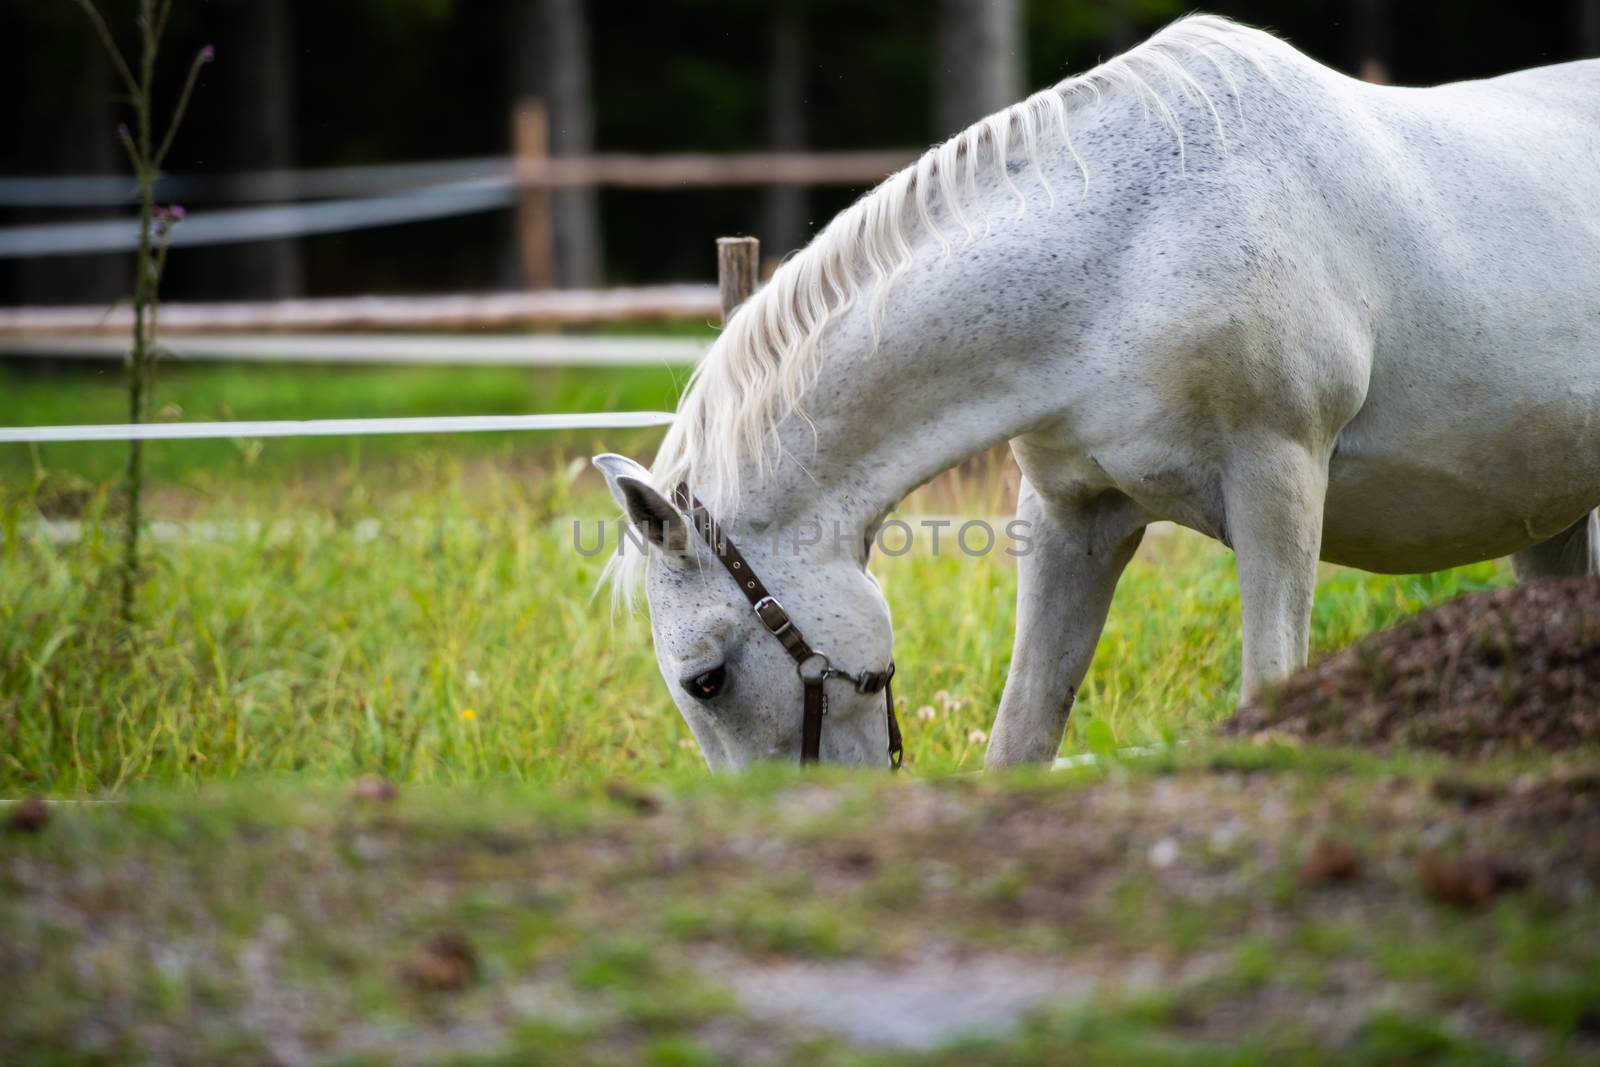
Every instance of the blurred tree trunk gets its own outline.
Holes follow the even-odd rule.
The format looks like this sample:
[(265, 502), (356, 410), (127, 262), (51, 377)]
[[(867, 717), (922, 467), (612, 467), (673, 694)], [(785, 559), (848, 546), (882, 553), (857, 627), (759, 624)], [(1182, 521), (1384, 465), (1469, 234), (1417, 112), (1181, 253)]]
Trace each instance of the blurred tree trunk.
[(1388, 0), (1350, 0), (1351, 66), (1362, 80), (1379, 84), (1389, 84), (1391, 80), (1389, 65)]
[[(769, 26), (767, 134), (769, 146), (773, 151), (798, 151), (805, 147), (807, 139), (806, 106), (807, 40), (804, 13), (798, 0), (774, 0)], [(779, 259), (805, 243), (808, 228), (806, 188), (798, 185), (770, 185), (764, 193), (762, 247), (769, 259)]]
[(1579, 57), (1600, 57), (1600, 0), (1576, 0), (1576, 19)]
[(937, 118), (940, 137), (949, 136), (993, 112), (1016, 101), (1021, 96), (1020, 23), (1021, 8), (1018, 0), (939, 0), (937, 91)]
[[(238, 40), (238, 48), (222, 55), (219, 72), (227, 72), (226, 92), (229, 99), (227, 151), (230, 170), (290, 171), (299, 159), (299, 143), (294, 124), (294, 41), (293, 6), (280, 0), (234, 0), (232, 39)], [(299, 239), (236, 245), (228, 250), (233, 277), (228, 280), (238, 295), (258, 299), (283, 299), (298, 295), (306, 286)], [(285, 175), (273, 180), (265, 195), (276, 204), (294, 197), (294, 180)]]
[[(221, 78), (226, 118), (220, 152), (231, 174), (249, 171), (286, 172), (297, 166), (298, 156), (292, 4), (279, 0), (226, 0), (221, 6), (219, 53), (216, 75)], [(209, 252), (200, 276), (209, 278), (212, 295), (254, 299), (285, 299), (302, 294), (304, 287), (302, 243), (297, 238), (240, 243)], [(274, 173), (265, 186), (254, 186), (255, 197), (277, 204), (294, 199), (295, 181), (285, 173)]]
[(1139, 42), (1132, 11), (1132, 0), (1109, 0), (1110, 24), (1109, 54), (1114, 55), (1127, 51)]
[[(519, 0), (512, 35), (513, 83), (516, 97), (535, 96), (544, 99), (549, 120), (549, 143), (552, 156), (586, 155), (593, 152), (595, 140), (589, 35), (585, 0)], [(555, 190), (551, 200), (557, 283), (565, 287), (594, 287), (602, 283), (603, 255), (598, 191), (592, 187)]]
[[(23, 172), (45, 175), (106, 175), (127, 173), (115, 132), (117, 122), (110, 69), (97, 41), (77, 31), (76, 12), (61, 4), (58, 8), (17, 8), (5, 22), (20, 33), (14, 40), (21, 75), (13, 101), (18, 119), (14, 156)], [(130, 263), (124, 254), (35, 257), (16, 261), (17, 295), (22, 304), (110, 304), (128, 295), (133, 281)], [(47, 208), (30, 211), (17, 221), (40, 223), (126, 215), (126, 209)], [(74, 78), (65, 81), (59, 76), (64, 68), (74, 71)]]

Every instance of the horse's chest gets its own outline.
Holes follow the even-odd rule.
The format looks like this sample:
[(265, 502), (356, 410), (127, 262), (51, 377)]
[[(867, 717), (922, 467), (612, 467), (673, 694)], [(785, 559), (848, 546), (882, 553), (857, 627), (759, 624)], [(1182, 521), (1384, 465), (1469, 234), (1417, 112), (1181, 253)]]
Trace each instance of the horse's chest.
[(1035, 489), (1045, 498), (1067, 503), (1088, 500), (1107, 491), (1118, 492), (1135, 502), (1147, 515), (1174, 521), (1216, 536), (1223, 535), (1222, 465), (1217, 448), (1205, 446), (1211, 434), (1180, 429), (1179, 420), (1170, 420), (1162, 433), (1148, 431), (1121, 438), (1087, 442), (1079, 438), (1037, 433), (1011, 443), (1021, 469)]

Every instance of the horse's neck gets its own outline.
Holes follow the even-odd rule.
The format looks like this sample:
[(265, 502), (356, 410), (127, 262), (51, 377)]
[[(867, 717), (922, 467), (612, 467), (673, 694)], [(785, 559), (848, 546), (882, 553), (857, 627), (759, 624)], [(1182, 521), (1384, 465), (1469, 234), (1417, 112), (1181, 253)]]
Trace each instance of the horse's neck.
[[(960, 224), (947, 218), (944, 230), (956, 242), (952, 256), (941, 255), (944, 243), (918, 226), (908, 235), (917, 253), (889, 293), (876, 345), (871, 320), (877, 286), (869, 284), (823, 336), (824, 357), (818, 377), (802, 396), (806, 418), (791, 416), (779, 425), (783, 460), (752, 482), (755, 511), (781, 522), (812, 518), (866, 526), (879, 518), (918, 485), (976, 453), (1064, 415), (1067, 404), (1097, 385), (1082, 374), (1083, 354), (1097, 332), (1113, 328), (1125, 305), (1116, 270), (1129, 245), (1127, 201), (1149, 202), (1152, 186), (1171, 193), (1174, 172), (1200, 172), (1226, 158), (1225, 141), (1214, 133), (1220, 114), (1196, 95), (1169, 94), (1167, 115), (1191, 134), (1182, 146), (1173, 128), (1148, 118), (1144, 96), (1125, 90), (1075, 110), (1076, 150), (1062, 141), (1041, 141), (1039, 172), (1047, 175), (1053, 195), (1021, 168), (1010, 183), (1001, 168), (990, 168), (976, 179), (976, 195), (961, 207), (977, 238), (963, 242)], [(1216, 100), (1229, 100), (1268, 84), (1241, 63), (1231, 74), (1197, 64), (1192, 77)]]
[[(750, 485), (752, 510), (785, 525), (805, 520), (838, 521), (842, 528), (860, 530), (877, 521), (915, 488), (965, 459), (1019, 434), (1050, 413), (1033, 365), (1041, 344), (1023, 285), (1015, 284), (1016, 272), (1029, 266), (1029, 252), (1006, 234), (995, 234), (957, 251), (953, 260), (923, 253), (891, 292), (876, 345), (870, 321), (871, 289), (824, 335), (826, 354), (817, 379), (803, 396), (804, 417), (790, 416), (780, 425), (781, 461)], [(1015, 216), (1014, 198), (1003, 211)]]

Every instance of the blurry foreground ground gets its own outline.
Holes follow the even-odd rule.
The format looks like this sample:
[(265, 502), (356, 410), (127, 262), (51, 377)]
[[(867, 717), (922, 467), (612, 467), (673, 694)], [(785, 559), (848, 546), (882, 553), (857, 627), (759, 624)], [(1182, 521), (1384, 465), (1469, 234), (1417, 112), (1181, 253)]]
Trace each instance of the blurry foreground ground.
[(661, 787), (402, 789), (260, 785), (136, 791), (114, 804), (55, 808), (43, 829), (0, 837), (0, 967), (15, 980), (0, 1004), (0, 1040), (15, 1065), (100, 1063), (807, 1064), (1591, 1064), (1600, 1053), (1600, 770), (1593, 761), (1539, 759), (1461, 769), (1440, 761), (1259, 748), (1202, 749), (1137, 767), (1005, 779), (808, 775), (782, 770), (716, 782), (697, 777)]

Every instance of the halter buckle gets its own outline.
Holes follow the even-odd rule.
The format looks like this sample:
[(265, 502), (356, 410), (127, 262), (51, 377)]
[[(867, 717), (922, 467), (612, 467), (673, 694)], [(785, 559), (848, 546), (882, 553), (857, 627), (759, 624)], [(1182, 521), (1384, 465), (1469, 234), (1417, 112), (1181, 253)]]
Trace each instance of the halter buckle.
[(753, 605), (753, 609), (758, 618), (771, 634), (777, 636), (792, 628), (792, 621), (783, 607), (774, 597), (768, 595), (763, 597)]

